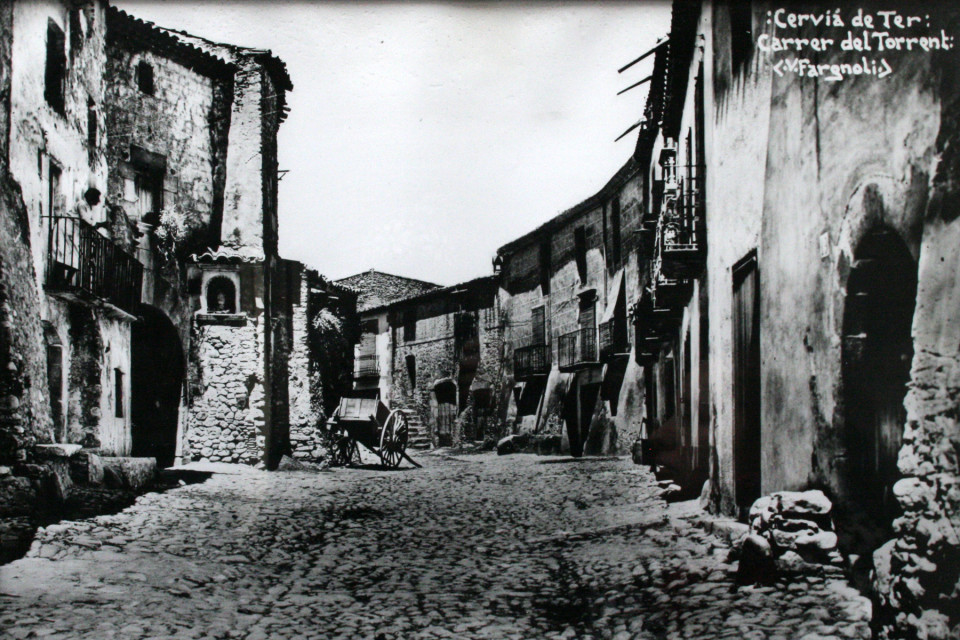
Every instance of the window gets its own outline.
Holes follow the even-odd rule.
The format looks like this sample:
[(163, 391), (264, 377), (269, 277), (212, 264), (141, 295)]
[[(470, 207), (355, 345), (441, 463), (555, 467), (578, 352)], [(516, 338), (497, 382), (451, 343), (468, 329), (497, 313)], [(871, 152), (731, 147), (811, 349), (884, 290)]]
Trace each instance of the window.
[(416, 360), (414, 355), (408, 355), (405, 357), (405, 361), (407, 372), (408, 378), (411, 388), (416, 388)]
[(361, 321), (360, 329), (362, 334), (375, 334), (379, 332), (378, 323), (378, 319), (374, 318), (373, 319), (369, 319)]
[(138, 216), (142, 219), (156, 218), (162, 207), (162, 180), (159, 176), (146, 172), (138, 172), (134, 178), (135, 200), (136, 204), (135, 211)]
[(586, 282), (587, 276), (587, 252), (585, 227), (581, 226), (574, 229), (574, 238), (575, 256), (578, 273), (581, 283)]
[(541, 291), (544, 296), (550, 293), (551, 250), (550, 240), (548, 239), (540, 243), (539, 250), (539, 272)]
[(545, 316), (545, 307), (541, 306), (531, 309), (531, 344), (536, 345), (541, 345), (546, 343)]
[(83, 35), (81, 25), (80, 10), (74, 7), (69, 13), (70, 47), (70, 54), (72, 58), (79, 51), (83, 44)]
[(129, 153), (129, 161), (124, 163), (121, 168), (125, 179), (125, 190), (124, 199), (133, 205), (127, 208), (128, 214), (153, 225), (159, 224), (159, 214), (164, 205), (163, 196), (164, 181), (166, 174), (166, 158), (162, 155), (148, 151), (135, 145), (131, 145)]
[(594, 329), (596, 326), (596, 297), (585, 297), (580, 300), (578, 319), (578, 325), (580, 329)]
[(120, 418), (124, 417), (124, 397), (123, 393), (124, 385), (124, 374), (121, 369), (117, 368), (114, 371), (114, 379), (115, 417)]
[(97, 117), (96, 106), (94, 102), (91, 98), (88, 98), (87, 105), (87, 141), (89, 149), (91, 152), (96, 148), (97, 142)]
[(60, 191), (60, 181), (62, 172), (58, 165), (51, 161), (49, 164), (48, 177), (48, 214), (51, 216), (58, 216), (63, 215), (63, 202)]
[(44, 96), (46, 100), (54, 110), (63, 115), (65, 111), (65, 106), (64, 102), (66, 66), (65, 39), (63, 31), (53, 20), (48, 20), (46, 49), (45, 84)]
[(152, 66), (148, 62), (141, 60), (137, 66), (135, 75), (138, 88), (143, 93), (150, 95), (154, 95), (154, 71)]
[(416, 341), (416, 333), (417, 327), (416, 314), (414, 309), (411, 309), (404, 312), (403, 317), (403, 338), (405, 342)]
[(615, 197), (611, 200), (610, 207), (610, 218), (612, 242), (612, 251), (611, 260), (614, 265), (618, 265), (621, 259), (621, 233), (620, 204), (619, 197)]

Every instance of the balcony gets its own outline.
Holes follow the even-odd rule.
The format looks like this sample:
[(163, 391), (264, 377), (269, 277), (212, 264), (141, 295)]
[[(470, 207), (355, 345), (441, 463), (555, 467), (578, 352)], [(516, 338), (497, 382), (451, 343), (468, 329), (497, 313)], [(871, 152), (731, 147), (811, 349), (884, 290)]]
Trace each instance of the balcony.
[(584, 328), (560, 336), (558, 342), (558, 363), (561, 371), (571, 371), (590, 366), (599, 364), (597, 344), (597, 330), (590, 328)]
[(604, 361), (620, 356), (629, 356), (630, 348), (625, 320), (614, 317), (607, 321), (599, 324), (599, 344), (600, 356)]
[(697, 167), (689, 166), (680, 182), (678, 197), (665, 202), (660, 223), (662, 229), (661, 236), (662, 270), (665, 276), (672, 278), (697, 277), (702, 271), (705, 261), (706, 252), (703, 193)]
[(524, 381), (539, 376), (544, 376), (550, 373), (550, 347), (546, 344), (539, 344), (519, 348), (514, 350), (514, 378), (518, 381)]
[(663, 269), (664, 226), (661, 224), (657, 229), (657, 235), (654, 258), (650, 266), (651, 270), (652, 292), (652, 301), (654, 306), (662, 309), (683, 307), (689, 302), (693, 287), (692, 280), (680, 277), (670, 277)]
[(380, 376), (379, 358), (373, 354), (365, 354), (359, 355), (355, 358), (354, 374), (354, 378), (358, 379), (376, 377)]
[(52, 295), (76, 301), (106, 303), (128, 313), (133, 313), (140, 301), (143, 275), (143, 265), (109, 239), (103, 236), (91, 225), (80, 218), (58, 216), (49, 218), (48, 250), (46, 263), (45, 290)]

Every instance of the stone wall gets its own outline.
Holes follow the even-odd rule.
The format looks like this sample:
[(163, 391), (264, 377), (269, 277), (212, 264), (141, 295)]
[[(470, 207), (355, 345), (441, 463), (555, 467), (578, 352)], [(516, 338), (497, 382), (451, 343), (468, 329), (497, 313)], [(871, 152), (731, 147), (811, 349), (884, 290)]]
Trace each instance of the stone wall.
[(29, 241), (26, 212), (19, 197), (19, 188), (3, 170), (0, 185), (0, 464), (10, 464), (24, 455), (26, 448), (36, 443), (53, 442), (53, 435), (49, 406), (49, 395), (45, 384), (46, 376), (45, 355), (43, 349), (39, 299)]
[[(913, 326), (914, 352), (909, 389), (905, 401), (907, 416), (898, 468), (904, 477), (895, 484), (892, 490), (904, 514), (893, 522), (894, 537), (874, 553), (876, 586), (880, 605), (875, 615), (880, 638), (945, 638), (960, 635), (960, 473), (957, 451), (960, 446), (960, 291), (957, 281), (960, 261), (956, 248), (960, 242), (960, 189), (960, 155), (956, 152), (960, 139), (960, 95), (954, 77), (960, 62), (956, 50), (934, 57), (933, 72), (939, 76), (940, 120), (936, 149), (941, 159), (931, 180), (932, 187), (926, 210), (919, 260), (917, 302)], [(960, 13), (955, 7), (936, 17), (946, 24), (958, 24)]]
[(319, 458), (325, 453), (321, 445), (317, 427), (322, 415), (318, 413), (311, 390), (309, 323), (307, 311), (309, 288), (308, 279), (304, 271), (304, 276), (299, 279), (299, 304), (292, 304), (292, 346), (289, 358), (289, 375), (288, 379), (290, 404), (289, 409), (290, 437), (293, 456), (299, 458)]
[(252, 464), (260, 461), (264, 445), (263, 331), (257, 318), (244, 318), (244, 325), (204, 324), (197, 319), (193, 333), (194, 356), (199, 364), (199, 396), (192, 399), (187, 425), (184, 457), (196, 460), (219, 462), (234, 462)]
[[(434, 445), (459, 445), (468, 437), (476, 437), (477, 389), (490, 394), (486, 430), (495, 435), (502, 432), (508, 398), (503, 381), (504, 373), (501, 318), (490, 279), (482, 280), (457, 286), (473, 289), (469, 295), (440, 292), (393, 305), (389, 310), (393, 320), (390, 328), (395, 340), (392, 361), (392, 376), (389, 401), (391, 408), (406, 408), (417, 412)], [(471, 315), (477, 331), (477, 362), (464, 365), (464, 358), (459, 354), (456, 333), (457, 314)], [(448, 432), (441, 435), (438, 430), (438, 401), (435, 389), (438, 384), (452, 385), (456, 390), (453, 402), (455, 414)], [(404, 340), (403, 318), (408, 312), (416, 315), (416, 339)], [(416, 364), (415, 385), (411, 381), (406, 361), (407, 356), (414, 356)]]
[[(182, 257), (215, 244), (219, 239), (223, 185), (215, 182), (214, 173), (226, 151), (226, 130), (219, 122), (226, 117), (229, 126), (229, 92), (223, 88), (230, 83), (198, 72), (138, 44), (132, 45), (124, 40), (111, 39), (106, 49), (108, 81), (106, 95), (107, 158), (110, 168), (108, 199), (124, 207), (130, 219), (137, 219), (133, 198), (134, 167), (130, 163), (131, 146), (135, 146), (165, 158), (166, 170), (163, 180), (163, 210), (177, 210), (186, 216), (186, 222), (199, 237), (191, 239), (192, 247), (181, 248)], [(154, 88), (152, 96), (137, 88), (136, 68), (141, 62), (149, 64), (153, 70)]]

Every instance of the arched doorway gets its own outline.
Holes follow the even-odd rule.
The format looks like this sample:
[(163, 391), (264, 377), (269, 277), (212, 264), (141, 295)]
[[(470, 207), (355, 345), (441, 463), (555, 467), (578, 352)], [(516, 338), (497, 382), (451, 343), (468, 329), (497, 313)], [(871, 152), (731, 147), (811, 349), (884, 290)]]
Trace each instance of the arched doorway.
[(917, 265), (902, 239), (894, 230), (878, 224), (864, 236), (856, 248), (847, 286), (843, 325), (842, 368), (846, 458), (846, 479), (850, 498), (879, 530), (888, 528), (899, 510), (890, 490), (898, 478), (897, 459), (906, 417), (903, 402), (907, 389), (913, 352), (911, 329), (916, 300), (917, 282)]
[(142, 306), (140, 310), (140, 320), (132, 325), (131, 409), (132, 451), (134, 456), (156, 457), (159, 466), (166, 467), (173, 465), (176, 447), (178, 416), (184, 373), (184, 359), (181, 341), (176, 328), (166, 315), (153, 307)]

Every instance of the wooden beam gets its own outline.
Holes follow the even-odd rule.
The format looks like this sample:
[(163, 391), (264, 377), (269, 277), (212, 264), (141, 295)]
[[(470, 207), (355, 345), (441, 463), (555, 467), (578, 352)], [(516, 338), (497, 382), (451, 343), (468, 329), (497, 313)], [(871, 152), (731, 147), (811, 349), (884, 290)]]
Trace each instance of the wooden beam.
[(643, 60), (664, 45), (669, 42), (669, 37), (665, 37), (657, 42), (654, 47), (618, 70), (618, 73), (621, 73)]
[(652, 74), (648, 76), (633, 84), (618, 92), (617, 95), (621, 95), (626, 92), (651, 80), (652, 78)]
[(615, 142), (618, 141), (631, 132), (643, 124), (646, 120), (643, 118), (631, 126), (619, 136), (615, 140)]

